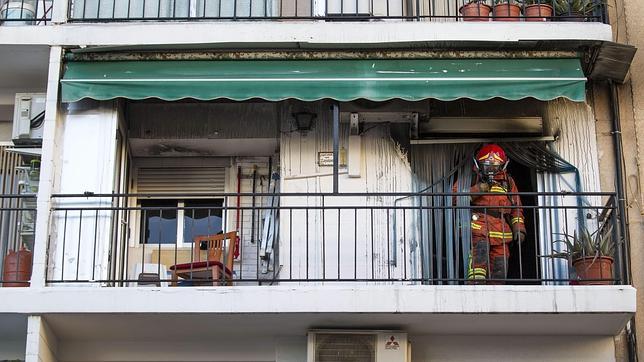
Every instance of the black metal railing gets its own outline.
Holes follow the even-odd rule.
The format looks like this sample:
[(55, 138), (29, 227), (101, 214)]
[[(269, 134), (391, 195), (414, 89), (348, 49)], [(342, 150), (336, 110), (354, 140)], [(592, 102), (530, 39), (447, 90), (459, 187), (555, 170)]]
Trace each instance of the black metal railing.
[(0, 26), (7, 26), (41, 25), (47, 25), (47, 23), (51, 21), (52, 18), (53, 0), (6, 0), (0, 2)]
[(0, 250), (1, 254), (0, 263), (0, 287), (24, 287), (29, 286), (31, 276), (34, 244), (36, 213), (36, 195), (0, 194)]
[[(194, 194), (190, 195), (112, 194), (97, 195), (89, 193), (78, 195), (54, 195), (48, 249), (47, 283), (98, 283), (106, 286), (173, 285), (229, 285), (336, 282), (434, 284), (623, 284), (627, 264), (613, 193), (519, 193), (524, 205), (501, 208), (464, 206), (473, 194), (402, 194), (398, 193), (352, 194)], [(515, 236), (508, 225), (514, 217), (520, 217), (525, 225), (524, 241), (510, 242)], [(596, 268), (604, 255), (612, 258), (613, 265), (596, 276), (587, 275), (588, 270)], [(481, 255), (481, 239), (504, 258), (490, 260), (488, 251)], [(486, 227), (490, 237), (473, 236), (473, 220)], [(211, 248), (218, 241), (195, 238), (208, 235), (225, 242), (220, 254)], [(472, 269), (487, 269), (485, 279), (473, 279)], [(587, 256), (584, 268), (575, 272), (573, 264)], [(494, 229), (488, 216), (506, 220)], [(472, 250), (485, 258), (472, 265)], [(587, 244), (565, 244), (574, 238)], [(234, 254), (235, 235), (240, 243)]]
[(89, 21), (94, 22), (160, 20), (176, 20), (180, 21), (197, 20), (307, 20), (348, 21), (373, 21), (391, 19), (414, 21), (554, 21), (607, 22), (606, 13), (606, 3), (602, 0), (473, 0), (326, 0), (322, 2), (310, 0), (116, 0), (70, 0), (69, 20), (74, 21)]

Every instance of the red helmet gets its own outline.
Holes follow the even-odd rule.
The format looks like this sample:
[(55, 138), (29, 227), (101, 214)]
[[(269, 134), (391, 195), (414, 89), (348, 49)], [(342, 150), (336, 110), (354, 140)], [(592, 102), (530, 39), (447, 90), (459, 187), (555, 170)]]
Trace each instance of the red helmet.
[(508, 159), (503, 149), (499, 146), (495, 144), (485, 144), (478, 152), (475, 158), (475, 164), (479, 172), (489, 177), (492, 177), (507, 167)]

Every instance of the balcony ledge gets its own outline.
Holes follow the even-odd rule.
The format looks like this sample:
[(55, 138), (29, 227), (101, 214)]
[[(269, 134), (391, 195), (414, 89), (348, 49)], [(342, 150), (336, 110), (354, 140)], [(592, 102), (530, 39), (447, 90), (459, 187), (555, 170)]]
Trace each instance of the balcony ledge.
[(219, 48), (243, 47), (252, 48), (270, 47), (287, 48), (338, 48), (359, 46), (363, 48), (426, 46), (434, 44), (471, 43), (511, 43), (543, 41), (612, 41), (611, 25), (599, 23), (561, 22), (411, 22), (393, 21), (367, 22), (327, 22), (319, 21), (201, 22), (139, 22), (117, 23), (73, 23), (44, 26), (4, 27), (0, 33), (0, 44), (83, 46), (112, 46), (127, 47), (147, 45), (152, 46), (183, 46)]
[(396, 326), (419, 333), (472, 333), (478, 331), (487, 333), (520, 334), (615, 335), (633, 315), (636, 308), (636, 290), (630, 286), (378, 286), (350, 285), (303, 286), (279, 286), (207, 287), (158, 288), (154, 287), (120, 288), (70, 287), (57, 286), (44, 288), (0, 288), (0, 312), (15, 314), (125, 315), (152, 315), (156, 314), (181, 315), (191, 318), (223, 318), (229, 323), (239, 320), (251, 321), (257, 319), (265, 323), (272, 318), (293, 319), (294, 328), (329, 327), (371, 327)]

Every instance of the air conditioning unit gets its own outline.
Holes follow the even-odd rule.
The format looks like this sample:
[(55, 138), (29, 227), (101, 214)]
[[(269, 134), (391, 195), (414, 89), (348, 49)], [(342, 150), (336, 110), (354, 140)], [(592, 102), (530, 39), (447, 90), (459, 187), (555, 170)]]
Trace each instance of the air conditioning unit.
[(40, 145), (42, 142), (44, 124), (46, 93), (17, 93), (15, 97), (12, 138), (15, 145)]
[(408, 341), (406, 333), (400, 331), (370, 330), (313, 330), (308, 332), (307, 362), (318, 362), (323, 361), (332, 362), (351, 361), (355, 360), (379, 362), (411, 362), (411, 347)]

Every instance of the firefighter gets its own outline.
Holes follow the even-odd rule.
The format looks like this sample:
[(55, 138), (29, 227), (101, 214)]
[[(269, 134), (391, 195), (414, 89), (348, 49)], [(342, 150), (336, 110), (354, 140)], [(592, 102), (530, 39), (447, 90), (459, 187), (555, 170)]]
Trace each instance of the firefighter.
[(475, 283), (485, 279), (495, 279), (496, 281), (488, 284), (499, 284), (506, 278), (509, 253), (508, 244), (514, 240), (520, 243), (524, 241), (526, 233), (521, 203), (519, 195), (507, 195), (518, 192), (515, 182), (506, 170), (509, 161), (503, 149), (495, 144), (487, 144), (480, 148), (474, 159), (476, 175), (473, 180), (470, 192), (475, 193), (488, 193), (483, 195), (471, 195), (472, 214), (471, 227), (472, 240), (471, 251), (467, 273), (467, 279)]

